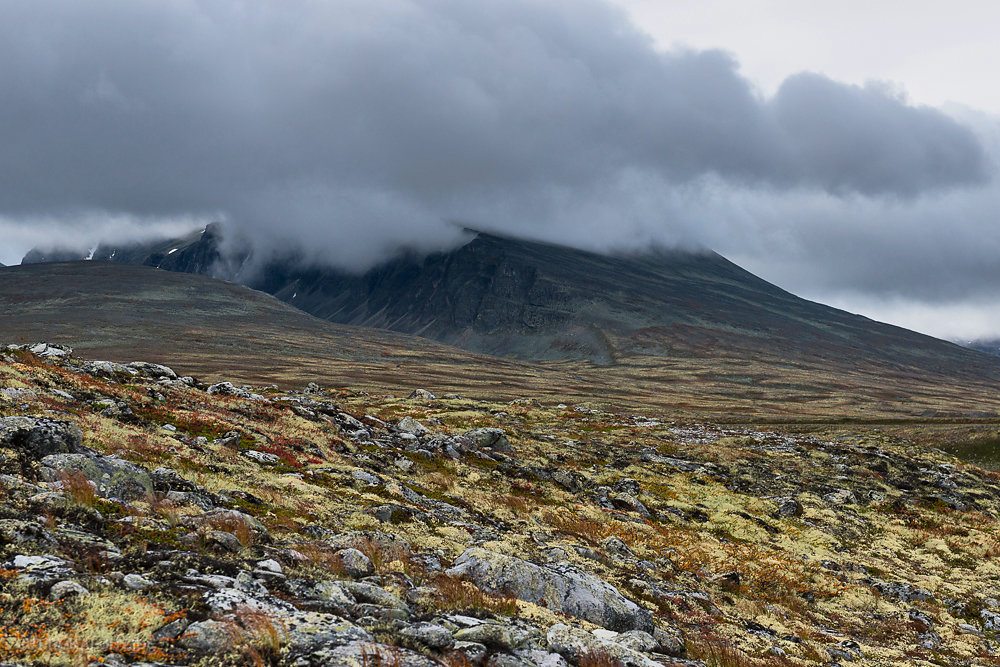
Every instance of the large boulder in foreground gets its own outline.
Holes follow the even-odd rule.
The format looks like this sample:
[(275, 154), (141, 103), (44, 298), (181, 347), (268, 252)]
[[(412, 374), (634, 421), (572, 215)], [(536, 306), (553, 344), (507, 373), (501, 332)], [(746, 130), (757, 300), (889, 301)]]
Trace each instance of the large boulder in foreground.
[(567, 564), (541, 565), (481, 548), (475, 547), (467, 550), (456, 559), (454, 566), (447, 571), (448, 575), (467, 579), (482, 589), (491, 593), (512, 595), (527, 602), (542, 603), (550, 609), (589, 621), (615, 631), (641, 630), (651, 632), (655, 626), (652, 617), (648, 611), (623, 596), (615, 587), (595, 576), (578, 570)]
[(36, 461), (51, 454), (67, 454), (79, 451), (82, 443), (82, 431), (77, 425), (67, 421), (23, 416), (0, 418), (0, 447), (14, 450), (22, 458)]

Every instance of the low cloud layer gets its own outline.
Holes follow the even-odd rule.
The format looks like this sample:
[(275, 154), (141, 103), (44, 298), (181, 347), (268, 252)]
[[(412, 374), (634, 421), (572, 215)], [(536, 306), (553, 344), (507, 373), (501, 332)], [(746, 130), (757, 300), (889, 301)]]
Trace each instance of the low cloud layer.
[(888, 85), (849, 86), (807, 72), (789, 78), (772, 98), (761, 97), (724, 51), (660, 51), (612, 5), (596, 0), (366, 0), (261, 2), (254, 0), (35, 0), (0, 4), (0, 146), (0, 230), (23, 230), (44, 219), (83, 239), (98, 219), (198, 224), (221, 218), (263, 249), (300, 252), (310, 260), (361, 269), (405, 246), (428, 250), (460, 242), (460, 223), (599, 249), (634, 249), (652, 243), (707, 245), (740, 259), (795, 291), (897, 293), (919, 300), (948, 299), (973, 285), (1000, 287), (989, 257), (998, 257), (986, 210), (997, 201), (989, 145), (981, 132), (936, 109), (912, 106)]

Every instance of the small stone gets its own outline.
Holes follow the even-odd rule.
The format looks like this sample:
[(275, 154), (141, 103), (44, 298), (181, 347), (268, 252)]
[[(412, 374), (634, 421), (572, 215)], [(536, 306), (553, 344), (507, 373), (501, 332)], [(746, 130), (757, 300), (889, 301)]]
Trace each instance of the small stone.
[(53, 585), (49, 592), (48, 599), (52, 601), (60, 600), (68, 597), (77, 596), (85, 596), (89, 595), (89, 591), (77, 582), (67, 580), (59, 582)]
[(427, 390), (418, 388), (413, 391), (409, 396), (410, 399), (435, 400), (436, 396)]
[(480, 664), (486, 657), (488, 653), (488, 648), (483, 644), (477, 642), (463, 641), (456, 641), (454, 644), (454, 650), (463, 653), (468, 661), (474, 664)]
[(354, 548), (341, 549), (336, 555), (346, 574), (353, 578), (360, 578), (374, 574), (374, 567), (370, 559), (363, 553), (359, 550)]
[(282, 566), (278, 561), (271, 559), (258, 561), (256, 564), (257, 568), (279, 574), (283, 572)]
[(156, 583), (139, 574), (131, 573), (124, 576), (122, 583), (127, 589), (134, 591), (144, 591), (154, 587)]

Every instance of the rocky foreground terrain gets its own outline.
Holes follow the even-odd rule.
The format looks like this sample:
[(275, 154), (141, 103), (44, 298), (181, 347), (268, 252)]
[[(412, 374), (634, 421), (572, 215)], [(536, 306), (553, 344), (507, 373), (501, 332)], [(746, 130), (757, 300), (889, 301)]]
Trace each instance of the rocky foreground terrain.
[(510, 403), (491, 403), (401, 386), (396, 397), (312, 384), (296, 390), (201, 383), (158, 364), (85, 361), (58, 347), (39, 343), (0, 349), (0, 661), (23, 664), (350, 665), (582, 666), (876, 664), (996, 665), (1000, 624), (1000, 476), (872, 428), (829, 438), (673, 421), (662, 415), (618, 414), (525, 397)]

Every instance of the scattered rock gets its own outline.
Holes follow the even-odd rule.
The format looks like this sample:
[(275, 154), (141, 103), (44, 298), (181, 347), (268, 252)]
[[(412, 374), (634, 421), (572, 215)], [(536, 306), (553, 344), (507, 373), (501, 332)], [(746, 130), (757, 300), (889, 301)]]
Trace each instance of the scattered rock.
[(418, 388), (413, 391), (409, 396), (410, 399), (435, 400), (436, 396), (427, 390)]
[(556, 624), (549, 629), (546, 635), (549, 648), (570, 660), (576, 662), (581, 654), (588, 654), (594, 656), (602, 656), (616, 664), (625, 667), (662, 667), (661, 663), (657, 662), (637, 651), (624, 645), (597, 637), (583, 630), (563, 624)]
[(451, 632), (446, 628), (440, 625), (433, 623), (419, 623), (403, 629), (400, 634), (404, 637), (412, 641), (421, 646), (440, 651), (452, 648), (455, 642)]
[(44, 480), (56, 482), (61, 474), (74, 471), (81, 473), (89, 480), (94, 483), (98, 494), (103, 497), (127, 501), (144, 498), (154, 490), (153, 480), (149, 473), (135, 465), (117, 457), (101, 456), (86, 454), (53, 454), (43, 457), (41, 463), (50, 470), (43, 468), (40, 474)]
[(503, 453), (513, 453), (513, 448), (504, 431), (498, 428), (477, 428), (464, 433), (463, 438), (469, 443), (468, 448), (473, 451), (481, 449), (488, 449)]
[(49, 455), (75, 453), (80, 449), (82, 442), (82, 432), (77, 425), (67, 421), (21, 416), (0, 418), (0, 448), (8, 448), (13, 450), (23, 458), (37, 461)]
[(522, 600), (534, 603), (544, 603), (549, 609), (587, 620), (612, 630), (623, 631), (634, 629), (652, 631), (654, 624), (649, 612), (626, 598), (614, 587), (593, 575), (577, 570), (568, 564), (540, 565), (515, 557), (501, 554), (481, 548), (475, 547), (467, 550), (455, 560), (455, 566), (446, 572), (452, 576), (467, 578), (484, 590), (498, 594), (509, 593)]
[(80, 584), (74, 581), (66, 580), (54, 584), (50, 590), (48, 595), (48, 599), (53, 601), (75, 596), (85, 596), (89, 595), (89, 591)]

